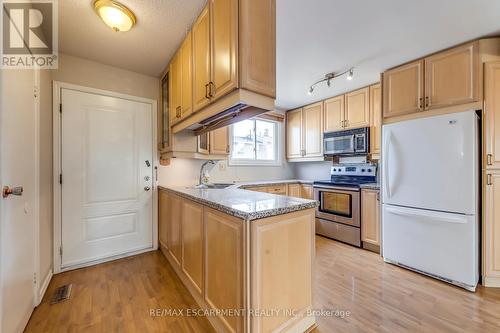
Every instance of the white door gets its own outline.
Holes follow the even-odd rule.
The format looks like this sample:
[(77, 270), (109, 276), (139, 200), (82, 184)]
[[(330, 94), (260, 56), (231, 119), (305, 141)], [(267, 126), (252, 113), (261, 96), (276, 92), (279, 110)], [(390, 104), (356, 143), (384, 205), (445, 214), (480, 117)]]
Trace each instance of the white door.
[(463, 112), (431, 117), (390, 124), (383, 127), (382, 175), (383, 203), (411, 207), (467, 214), (475, 214), (477, 209), (478, 169), (477, 117), (474, 111)]
[(473, 290), (478, 282), (479, 273), (478, 264), (478, 222), (476, 216), (446, 213), (426, 210), (393, 206), (384, 204), (382, 213), (383, 223), (383, 239), (382, 239), (384, 258), (433, 275), (465, 285)]
[(23, 186), (24, 190), (21, 196), (11, 195), (5, 198), (0, 197), (1, 206), (0, 227), (0, 272), (1, 276), (0, 305), (0, 332), (10, 333), (15, 332), (22, 332), (34, 307), (35, 235), (36, 209), (35, 204), (36, 188), (35, 151), (36, 143), (34, 82), (34, 70), (1, 70), (0, 97), (1, 104), (0, 115), (0, 160), (1, 186)]
[(151, 104), (144, 103), (113, 97), (66, 89), (62, 89), (61, 94), (62, 105), (61, 122), (61, 164), (62, 176), (61, 205), (62, 249), (61, 268), (90, 264), (95, 261), (151, 248), (153, 244), (152, 230), (153, 210), (152, 180), (153, 176), (153, 129)]

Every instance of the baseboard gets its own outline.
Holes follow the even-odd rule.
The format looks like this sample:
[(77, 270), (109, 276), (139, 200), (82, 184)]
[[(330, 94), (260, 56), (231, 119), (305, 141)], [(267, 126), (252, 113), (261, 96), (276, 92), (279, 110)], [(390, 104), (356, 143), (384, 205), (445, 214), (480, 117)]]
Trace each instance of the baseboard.
[(47, 290), (53, 275), (52, 269), (50, 269), (42, 283), (41, 287), (39, 290), (38, 301), (36, 305), (37, 306), (40, 304)]
[(484, 287), (487, 287), (500, 288), (500, 277), (483, 277), (483, 283)]

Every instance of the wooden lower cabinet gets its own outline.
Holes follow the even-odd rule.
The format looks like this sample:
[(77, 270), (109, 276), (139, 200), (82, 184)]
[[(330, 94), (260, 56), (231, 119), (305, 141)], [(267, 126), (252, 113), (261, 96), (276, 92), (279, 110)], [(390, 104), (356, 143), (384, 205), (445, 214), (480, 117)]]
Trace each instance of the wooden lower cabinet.
[(267, 192), (273, 194), (283, 195), (287, 195), (287, 184), (277, 184), (279, 185), (275, 185), (269, 186), (267, 188)]
[(169, 252), (176, 261), (180, 265), (182, 259), (181, 236), (181, 228), (182, 206), (182, 198), (176, 195), (169, 193), (167, 199), (168, 201), (167, 206), (170, 210), (170, 214), (168, 214), (169, 220), (167, 223), (168, 225), (168, 242), (167, 244)]
[[(248, 221), (229, 215), (180, 196), (169, 190), (161, 189), (158, 197), (160, 206), (159, 224), (161, 231), (166, 227), (168, 248), (160, 242), (160, 248), (179, 277), (203, 310), (224, 310), (213, 312), (217, 315), (207, 317), (217, 332), (305, 332), (315, 326), (315, 316), (307, 313), (312, 307), (312, 293), (314, 253), (315, 246), (314, 231), (315, 212), (314, 208), (271, 217)], [(252, 312), (274, 311), (275, 309), (292, 310), (293, 312), (280, 312), (272, 316), (253, 315)]]
[(302, 188), (300, 184), (288, 184), (288, 196), (301, 198), (302, 196)]
[(164, 247), (168, 249), (168, 237), (169, 233), (168, 229), (169, 225), (168, 223), (169, 219), (170, 209), (168, 206), (170, 202), (168, 199), (168, 192), (164, 191), (159, 191), (158, 195), (159, 199), (158, 208), (158, 236), (159, 244)]
[(380, 209), (379, 190), (366, 189), (362, 189), (361, 194), (361, 239), (365, 248), (379, 252), (380, 250)]
[(311, 185), (302, 184), (301, 189), (301, 197), (305, 199), (313, 200), (314, 199), (313, 190), (313, 186)]
[[(206, 236), (206, 268), (205, 273), (206, 289), (205, 300), (212, 308), (223, 309), (241, 309), (244, 307), (243, 300), (243, 292), (244, 288), (243, 281), (244, 260), (243, 251), (243, 240), (244, 222), (240, 219), (224, 214), (212, 209), (205, 208)], [(243, 316), (227, 316), (219, 315), (221, 321), (228, 330), (232, 332), (243, 332)]]
[(484, 175), (484, 206), (483, 229), (483, 284), (487, 287), (500, 287), (500, 170), (488, 170)]
[(203, 262), (204, 221), (203, 210), (203, 206), (188, 200), (182, 200), (182, 226), (181, 230), (182, 238), (182, 269), (201, 296), (203, 290), (203, 282), (202, 278)]

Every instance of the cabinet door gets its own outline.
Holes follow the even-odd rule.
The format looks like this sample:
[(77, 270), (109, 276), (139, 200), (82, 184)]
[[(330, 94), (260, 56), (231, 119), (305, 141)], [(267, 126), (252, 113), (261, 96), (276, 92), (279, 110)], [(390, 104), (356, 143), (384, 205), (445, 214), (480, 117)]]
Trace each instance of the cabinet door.
[(171, 86), (170, 81), (170, 72), (168, 66), (167, 70), (162, 77), (160, 81), (160, 109), (158, 113), (158, 148), (160, 153), (167, 152), (171, 147), (170, 119), (170, 115), (169, 111), (170, 105), (170, 90)]
[[(205, 293), (205, 299), (210, 306), (215, 309), (242, 309), (244, 305), (243, 299), (244, 283), (244, 256), (243, 247), (244, 243), (243, 234), (243, 221), (234, 217), (230, 216), (209, 208), (205, 208), (206, 240), (206, 246), (205, 265), (206, 271), (205, 284), (206, 288)], [(225, 316), (223, 312), (220, 315), (227, 332), (243, 332), (243, 316)]]
[(489, 277), (493, 278), (500, 279), (500, 171), (488, 171), (485, 176), (485, 215), (483, 229), (484, 227), (485, 257), (485, 261), (484, 274), (487, 283)]
[(231, 91), (237, 87), (237, 62), (236, 52), (238, 25), (237, 19), (238, 17), (238, 0), (210, 0), (211, 44), (211, 62), (212, 70), (211, 75), (212, 79), (212, 83), (210, 88), (212, 100), (215, 100)]
[(210, 29), (209, 6), (207, 5), (203, 10), (197, 20), (194, 24), (192, 30), (192, 36), (193, 44), (192, 48), (193, 56), (193, 111), (195, 112), (209, 104), (210, 100), (208, 89), (209, 89), (210, 75)]
[(209, 146), (210, 142), (209, 141), (209, 136), (210, 136), (209, 132), (205, 132), (207, 133), (202, 134), (197, 137), (198, 144), (197, 151), (200, 153), (204, 154), (208, 154), (210, 153)]
[(424, 60), (420, 60), (407, 64), (385, 72), (383, 75), (383, 115), (385, 118), (418, 112), (423, 110), (423, 96), (424, 82), (423, 80)]
[(159, 242), (163, 247), (168, 248), (168, 230), (170, 227), (170, 212), (168, 192), (164, 190), (159, 190), (158, 193), (159, 193), (158, 200), (159, 201), (158, 208), (158, 226)]
[(344, 119), (345, 121), (344, 104), (344, 95), (331, 98), (324, 101), (324, 132), (335, 131), (343, 129)]
[(169, 194), (168, 199), (169, 197), (170, 217), (169, 226), (167, 238), (168, 240), (168, 248), (171, 255), (177, 262), (179, 266), (181, 263), (182, 248), (181, 247), (181, 235), (182, 203), (183, 199), (176, 195)]
[(305, 107), (303, 109), (303, 132), (304, 140), (303, 138), (305, 152), (304, 157), (319, 157), (323, 156), (323, 126), (322, 122), (323, 112), (323, 103), (319, 102)]
[(345, 128), (355, 128), (366, 127), (370, 126), (369, 98), (369, 87), (361, 89), (349, 93), (345, 95)]
[(296, 110), (288, 111), (286, 115), (286, 130), (287, 158), (298, 158), (302, 157), (302, 109), (298, 109)]
[(182, 207), (182, 269), (201, 296), (203, 287), (203, 235), (204, 231), (203, 218), (203, 206), (188, 200), (183, 200)]
[(184, 119), (192, 113), (192, 88), (193, 84), (192, 77), (192, 35), (190, 31), (186, 37), (182, 44), (180, 49), (181, 65), (181, 119)]
[(223, 127), (210, 132), (209, 136), (210, 140), (209, 149), (210, 147), (210, 154), (219, 154), (217, 155), (225, 154), (229, 154), (228, 133), (228, 127)]
[(169, 113), (170, 113), (170, 121), (172, 125), (176, 123), (180, 120), (181, 112), (181, 92), (182, 86), (181, 71), (180, 52), (177, 52), (173, 58), (171, 62), (170, 68), (172, 85), (171, 83), (171, 105)]
[(362, 209), (361, 214), (361, 237), (362, 241), (375, 245), (380, 246), (380, 212), (379, 191), (375, 190), (367, 190), (363, 189), (361, 195), (361, 205)]
[(301, 185), (299, 184), (288, 184), (288, 196), (301, 198), (302, 196)]
[(380, 154), (381, 136), (381, 110), (382, 106), (381, 93), (381, 87), (380, 83), (375, 85), (370, 86), (370, 119), (370, 154)]
[(302, 193), (301, 197), (305, 199), (308, 199), (313, 200), (313, 187), (310, 185), (302, 185)]
[(477, 41), (451, 49), (426, 58), (425, 59), (425, 109), (431, 109), (477, 101), (479, 88), (478, 81), (479, 67), (478, 46)]
[(485, 64), (485, 116), (484, 120), (485, 136), (485, 159), (484, 164), (489, 169), (500, 169), (500, 62), (493, 62)]

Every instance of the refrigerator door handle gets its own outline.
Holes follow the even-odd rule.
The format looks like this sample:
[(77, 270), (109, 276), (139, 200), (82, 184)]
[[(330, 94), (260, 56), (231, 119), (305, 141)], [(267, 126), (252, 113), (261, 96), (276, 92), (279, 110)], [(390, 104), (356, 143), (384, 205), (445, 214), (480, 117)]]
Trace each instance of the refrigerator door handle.
[(439, 212), (420, 210), (404, 208), (394, 207), (387, 207), (386, 210), (390, 213), (401, 216), (411, 216), (428, 218), (435, 221), (440, 221), (450, 223), (465, 224), (467, 223), (467, 219), (466, 215), (462, 216), (455, 214)]
[(387, 194), (388, 199), (389, 198), (391, 197), (391, 193), (389, 177), (389, 163), (388, 165), (389, 157), (389, 150), (392, 137), (392, 133), (389, 129), (386, 139), (384, 143), (383, 158), (383, 162), (384, 174), (383, 172), (384, 180), (384, 187)]

